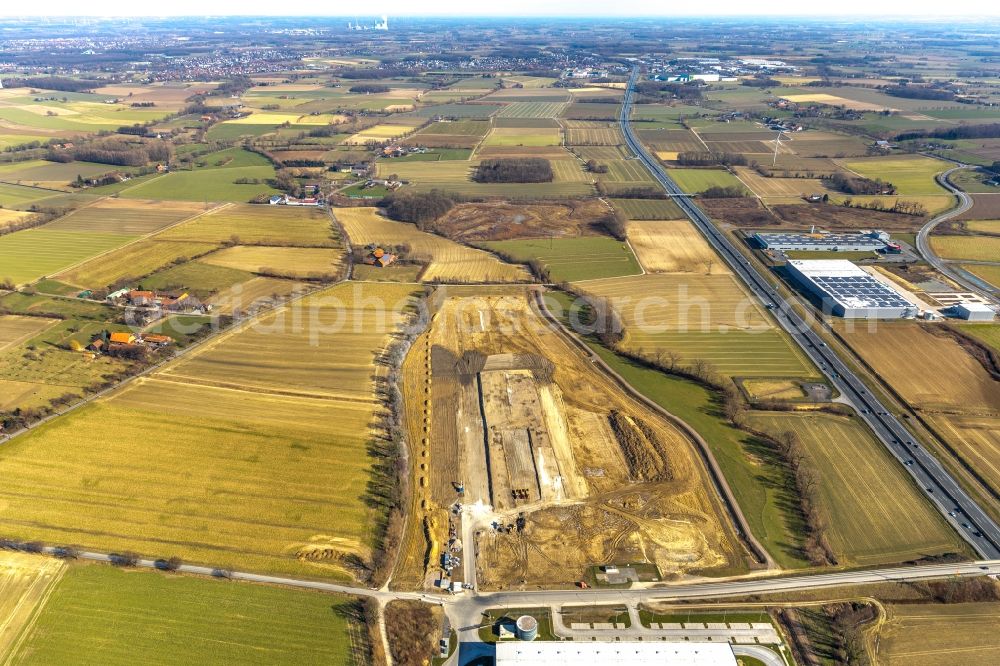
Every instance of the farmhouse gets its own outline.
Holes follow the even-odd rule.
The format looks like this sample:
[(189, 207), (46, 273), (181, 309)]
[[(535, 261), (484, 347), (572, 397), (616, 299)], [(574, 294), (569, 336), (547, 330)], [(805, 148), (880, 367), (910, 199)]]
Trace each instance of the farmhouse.
[(396, 261), (397, 257), (396, 255), (387, 252), (380, 247), (375, 247), (369, 254), (364, 257), (363, 262), (364, 264), (379, 267), (385, 267)]
[(536, 642), (515, 641), (511, 642), (498, 642), (496, 646), (496, 666), (567, 666), (579, 664), (602, 664), (608, 666), (736, 666), (737, 662), (731, 646), (727, 643), (668, 642), (654, 641), (641, 642), (581, 641), (550, 641)]
[(155, 297), (155, 293), (151, 291), (141, 290), (130, 290), (127, 295), (129, 304), (137, 307), (150, 306), (154, 304)]
[(821, 300), (824, 311), (846, 318), (891, 319), (916, 316), (918, 307), (907, 300), (893, 288), (847, 260), (790, 260), (787, 265), (792, 278), (808, 292)]

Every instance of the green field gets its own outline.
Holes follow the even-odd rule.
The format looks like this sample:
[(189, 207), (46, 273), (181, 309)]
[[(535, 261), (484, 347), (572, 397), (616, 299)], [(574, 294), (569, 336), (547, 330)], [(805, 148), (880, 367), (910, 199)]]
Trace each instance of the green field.
[(560, 130), (555, 128), (494, 128), (483, 142), (483, 146), (523, 146), (530, 147), (557, 146), (562, 143), (562, 135)]
[(743, 290), (731, 275), (677, 274), (656, 274), (591, 281), (581, 286), (594, 295), (609, 298), (621, 315), (625, 329), (624, 345), (632, 351), (680, 353), (680, 365), (689, 366), (698, 361), (707, 362), (720, 374), (733, 377), (762, 376), (798, 377), (816, 375), (812, 366), (782, 332), (778, 330), (762, 310)]
[[(271, 195), (278, 192), (262, 181), (275, 177), (274, 167), (266, 166), (256, 167), (245, 167), (179, 171), (163, 175), (132, 187), (124, 189), (121, 193), (122, 197), (149, 199), (168, 199), (186, 201), (221, 201), (246, 202), (261, 194)], [(261, 184), (238, 184), (234, 181), (244, 178), (261, 180)]]
[(250, 279), (252, 274), (246, 271), (220, 266), (215, 266), (199, 261), (191, 261), (157, 272), (142, 279), (141, 286), (145, 289), (172, 291), (185, 291), (203, 300), (218, 292)]
[(959, 323), (958, 326), (962, 331), (980, 340), (1000, 353), (1000, 325), (988, 323)]
[(659, 220), (680, 219), (685, 217), (684, 213), (676, 203), (669, 199), (623, 199), (611, 198), (611, 203), (614, 208), (621, 211), (629, 220)]
[(0, 280), (10, 279), (16, 284), (24, 284), (55, 273), (84, 260), (125, 244), (137, 237), (121, 234), (96, 232), (58, 231), (40, 228), (21, 231), (0, 237)]
[(829, 540), (840, 564), (859, 565), (890, 564), (948, 552), (964, 552), (965, 546), (924, 497), (898, 463), (857, 419), (831, 415), (759, 412), (751, 416), (750, 425), (775, 437), (786, 430), (798, 433), (809, 464), (817, 471), (821, 509), (829, 524)]
[(537, 259), (549, 268), (552, 282), (565, 282), (641, 274), (641, 269), (633, 253), (626, 244), (609, 237), (582, 237), (544, 240), (521, 240), (488, 242), (486, 246), (507, 255), (520, 262)]
[(106, 287), (124, 278), (139, 278), (154, 272), (169, 264), (203, 254), (217, 247), (214, 243), (160, 240), (152, 239), (143, 239), (84, 263), (73, 269), (57, 274), (60, 280), (81, 288), (89, 288), (93, 289)]
[(717, 169), (702, 169), (672, 168), (668, 170), (668, 174), (685, 193), (700, 193), (711, 187), (735, 187), (746, 190), (740, 181), (729, 172)]
[(947, 169), (952, 165), (944, 161), (917, 155), (878, 157), (847, 160), (843, 161), (845, 167), (863, 176), (873, 179), (879, 179), (892, 183), (900, 195), (945, 195), (949, 193), (935, 181), (935, 175)]
[(357, 623), (350, 598), (316, 592), (143, 571), (127, 571), (104, 565), (73, 565), (57, 583), (28, 632), (18, 652), (9, 659), (12, 665), (82, 663), (92, 657), (104, 665), (159, 664), (293, 664), (316, 663), (349, 666), (366, 664), (368, 659), (363, 630)]
[(555, 118), (559, 117), (566, 106), (565, 102), (513, 102), (503, 107), (497, 114), (498, 117), (529, 118)]
[(58, 195), (60, 193), (50, 190), (5, 183), (0, 183), (0, 206), (7, 208), (26, 208), (32, 204), (40, 201), (44, 199)]

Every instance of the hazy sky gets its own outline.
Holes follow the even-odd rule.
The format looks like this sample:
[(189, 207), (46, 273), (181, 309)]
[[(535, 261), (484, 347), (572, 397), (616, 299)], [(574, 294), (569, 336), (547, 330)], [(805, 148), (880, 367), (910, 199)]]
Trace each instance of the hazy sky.
[(61, 15), (147, 16), (180, 15), (342, 15), (347, 16), (385, 13), (391, 16), (415, 15), (538, 16), (639, 16), (770, 15), (792, 18), (826, 15), (846, 16), (861, 15), (891, 15), (912, 17), (938, 15), (965, 16), (1000, 16), (1000, 3), (995, 0), (952, 0), (942, 3), (929, 0), (836, 0), (825, 2), (796, 3), (778, 2), (767, 3), (744, 0), (714, 0), (710, 2), (693, 2), (689, 0), (504, 0), (488, 2), (471, 2), (464, 0), (378, 0), (361, 4), (323, 0), (299, 0), (282, 4), (271, 0), (175, 0), (139, 2), (135, 0), (48, 0), (33, 3), (4, 0), (0, 5), (0, 16)]

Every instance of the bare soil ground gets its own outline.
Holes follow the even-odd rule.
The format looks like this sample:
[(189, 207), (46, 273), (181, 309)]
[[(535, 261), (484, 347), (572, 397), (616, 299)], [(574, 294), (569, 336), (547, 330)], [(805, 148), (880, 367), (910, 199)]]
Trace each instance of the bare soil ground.
[[(556, 472), (560, 478), (560, 492), (542, 492), (541, 501), (528, 497), (498, 519), (511, 523), (522, 512), (525, 527), (500, 533), (489, 530), (480, 540), (479, 581), (486, 589), (522, 582), (527, 585), (565, 585), (579, 579), (588, 565), (619, 560), (652, 561), (669, 575), (741, 564), (741, 552), (690, 442), (667, 422), (626, 396), (560, 335), (548, 328), (531, 308), (526, 290), (509, 295), (452, 297), (439, 304), (430, 331), (416, 341), (404, 367), (410, 440), (416, 442), (417, 498), (404, 553), (404, 563), (395, 577), (398, 585), (415, 585), (427, 580), (424, 563), (434, 567), (449, 536), (448, 507), (459, 499), (452, 482), (459, 479), (466, 481), (466, 504), (483, 493), (473, 486), (486, 483), (482, 469), (483, 427), (473, 378), (477, 376), (468, 365), (468, 352), (495, 358), (532, 356), (552, 362), (551, 379), (543, 368), (530, 370), (531, 382), (523, 371), (487, 366), (477, 377), (493, 374), (487, 389), (496, 403), (487, 408), (487, 429), (500, 440), (490, 453), (525, 445), (515, 437), (504, 437), (503, 428), (526, 426), (532, 444), (545, 442), (548, 453), (533, 450), (539, 485)], [(637, 475), (634, 449), (613, 431), (609, 418), (613, 411), (623, 415), (643, 433), (640, 445), (658, 447), (649, 454), (666, 461), (669, 474)], [(517, 465), (516, 457), (504, 454), (504, 463)]]
[(600, 200), (583, 200), (563, 203), (518, 204), (501, 202), (458, 204), (444, 217), (435, 223), (436, 230), (448, 237), (462, 242), (592, 235), (599, 235), (604, 233), (600, 222), (611, 212)]

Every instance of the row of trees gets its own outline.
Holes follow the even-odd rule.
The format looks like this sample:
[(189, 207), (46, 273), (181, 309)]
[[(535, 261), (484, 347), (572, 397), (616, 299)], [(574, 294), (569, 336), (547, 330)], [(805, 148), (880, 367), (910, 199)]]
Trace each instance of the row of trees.
[(95, 141), (72, 149), (60, 150), (49, 150), (44, 159), (65, 164), (74, 161), (83, 161), (120, 166), (141, 166), (154, 162), (168, 162), (172, 154), (171, 145), (164, 141), (150, 141), (134, 143), (112, 139), (104, 139)]
[(891, 205), (887, 205), (878, 199), (869, 201), (856, 202), (850, 198), (846, 198), (841, 204), (843, 207), (850, 208), (896, 213), (915, 216), (924, 216), (928, 213), (926, 207), (919, 203), (914, 201), (896, 200)]
[(804, 553), (812, 565), (836, 564), (836, 559), (828, 538), (828, 524), (826, 519), (821, 513), (819, 507), (821, 502), (818, 491), (818, 480), (815, 469), (807, 463), (800, 437), (795, 431), (784, 431), (773, 440), (776, 446), (776, 451), (787, 466), (794, 481), (795, 490), (800, 502), (800, 508), (807, 530), (804, 546)]
[(899, 134), (895, 137), (897, 141), (904, 141), (925, 138), (948, 140), (988, 138), (1000, 138), (1000, 123), (984, 123), (986, 124), (967, 125), (931, 130), (916, 130)]

